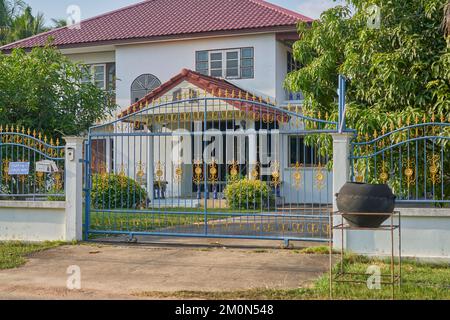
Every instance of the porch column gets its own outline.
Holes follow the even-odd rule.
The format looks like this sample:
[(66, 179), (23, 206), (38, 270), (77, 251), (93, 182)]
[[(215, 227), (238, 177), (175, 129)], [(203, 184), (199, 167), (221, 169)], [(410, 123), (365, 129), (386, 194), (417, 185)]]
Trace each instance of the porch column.
[[(344, 185), (345, 183), (349, 181), (350, 175), (350, 163), (349, 159), (350, 153), (350, 142), (352, 135), (351, 133), (338, 133), (336, 134), (332, 134), (333, 142), (333, 210), (335, 213), (338, 209), (336, 195)], [(340, 230), (336, 230), (333, 234), (333, 246), (337, 249), (341, 249), (342, 239)], [(338, 216), (334, 216), (334, 225), (341, 224), (342, 222), (342, 217)], [(344, 240), (343, 238), (344, 250), (346, 247), (346, 233), (344, 230)]]
[(257, 162), (257, 134), (255, 128), (255, 122), (253, 121), (247, 121), (247, 127), (249, 146), (249, 177), (252, 181), (253, 180), (252, 173), (253, 170), (256, 166)]
[[(149, 199), (153, 202), (154, 200), (154, 136), (148, 136), (147, 155), (147, 191)], [(149, 128), (149, 133), (153, 132)]]
[(194, 133), (193, 137), (194, 141), (194, 152), (193, 159), (196, 160), (202, 160), (202, 162), (204, 157), (203, 150), (203, 136), (197, 134), (202, 133), (203, 129), (203, 125), (204, 121), (194, 121)]

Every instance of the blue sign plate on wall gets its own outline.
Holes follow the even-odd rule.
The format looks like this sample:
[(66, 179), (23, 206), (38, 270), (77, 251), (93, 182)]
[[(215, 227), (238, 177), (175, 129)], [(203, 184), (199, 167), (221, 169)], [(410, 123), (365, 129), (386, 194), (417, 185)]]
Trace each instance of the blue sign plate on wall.
[(10, 164), (9, 162), (9, 167), (8, 174), (11, 175), (28, 175), (29, 173), (30, 163), (28, 162), (11, 162)]

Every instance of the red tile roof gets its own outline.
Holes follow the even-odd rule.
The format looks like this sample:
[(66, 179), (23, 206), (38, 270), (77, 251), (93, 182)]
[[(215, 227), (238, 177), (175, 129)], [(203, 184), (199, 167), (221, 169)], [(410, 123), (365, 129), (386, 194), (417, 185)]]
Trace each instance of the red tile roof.
[(262, 98), (256, 97), (251, 93), (242, 89), (231, 83), (225, 80), (204, 75), (201, 74), (188, 69), (183, 69), (180, 73), (148, 94), (143, 98), (126, 109), (126, 110), (119, 114), (119, 118), (123, 118), (134, 113), (138, 112), (146, 107), (146, 105), (151, 104), (163, 96), (169, 91), (184, 81), (186, 81), (192, 84), (211, 95), (217, 97), (221, 97), (225, 98), (227, 92), (230, 99), (233, 94), (237, 100), (239, 96), (243, 99), (249, 98), (256, 101), (255, 103), (243, 102), (235, 100), (225, 100), (231, 105), (242, 111), (247, 113), (251, 112), (260, 117), (265, 115), (270, 114), (276, 118), (285, 121), (288, 117), (275, 110), (260, 105), (256, 102), (262, 101)]
[(54, 30), (1, 47), (0, 50), (9, 50), (15, 48), (28, 48), (45, 45), (49, 36), (54, 39), (54, 45), (61, 47), (74, 47), (84, 45), (94, 45), (134, 40), (149, 40), (161, 38), (167, 38), (215, 32), (267, 29), (281, 27), (294, 27), (298, 21), (313, 21), (310, 18), (284, 8), (274, 5), (262, 0), (148, 0), (143, 2), (104, 14), (81, 22), (79, 29), (65, 27)]

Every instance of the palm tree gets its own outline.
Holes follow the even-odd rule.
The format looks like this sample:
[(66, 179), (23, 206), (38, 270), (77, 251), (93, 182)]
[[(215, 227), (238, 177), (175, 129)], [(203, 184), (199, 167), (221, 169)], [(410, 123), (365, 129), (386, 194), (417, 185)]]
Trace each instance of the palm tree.
[(0, 44), (5, 44), (7, 40), (9, 34), (11, 30), (12, 24), (19, 14), (23, 11), (25, 7), (25, 3), (21, 0), (0, 0)]
[(51, 19), (54, 28), (59, 28), (67, 26), (67, 20), (62, 18), (56, 19), (57, 18), (52, 18), (54, 19)]
[(8, 41), (12, 42), (32, 36), (43, 32), (48, 30), (45, 26), (45, 19), (43, 14), (38, 12), (36, 16), (32, 16), (32, 11), (31, 7), (26, 7), (23, 13), (19, 16), (14, 19), (11, 25), (11, 30), (8, 37)]

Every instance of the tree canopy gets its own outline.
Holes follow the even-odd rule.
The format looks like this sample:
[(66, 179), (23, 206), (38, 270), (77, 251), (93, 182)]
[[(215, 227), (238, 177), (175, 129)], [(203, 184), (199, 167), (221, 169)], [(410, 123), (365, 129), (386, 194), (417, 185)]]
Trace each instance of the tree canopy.
[(72, 62), (58, 51), (50, 46), (35, 48), (28, 53), (20, 49), (13, 50), (10, 55), (0, 54), (0, 124), (4, 126), (13, 124), (42, 131), (52, 135), (72, 135), (79, 134), (87, 129), (96, 122), (103, 119), (116, 108), (110, 93), (96, 87), (91, 81), (87, 81), (91, 76), (83, 66)]
[[(50, 30), (51, 28), (47, 26), (46, 27), (44, 14), (40, 12), (33, 14), (31, 7), (21, 0), (0, 0), (0, 45), (2, 45), (22, 39)], [(54, 28), (62, 27), (67, 25), (65, 19), (51, 19)]]
[[(337, 97), (338, 73), (343, 74), (349, 79), (347, 97), (348, 106), (347, 121), (351, 127), (363, 133), (390, 127), (394, 123), (413, 121), (417, 115), (421, 120), (425, 114), (429, 120), (434, 112), (438, 120), (441, 114), (448, 118), (450, 110), (450, 48), (445, 35), (448, 18), (445, 13), (447, 0), (347, 0), (347, 4), (333, 8), (323, 13), (320, 20), (315, 21), (310, 25), (306, 23), (299, 24), (298, 29), (301, 39), (295, 43), (293, 49), (295, 58), (300, 62), (303, 68), (288, 75), (285, 85), (292, 91), (302, 91), (305, 97), (305, 112), (328, 114), (337, 119)], [(370, 16), (368, 7), (376, 4), (381, 10), (381, 28), (370, 28), (368, 24)]]

